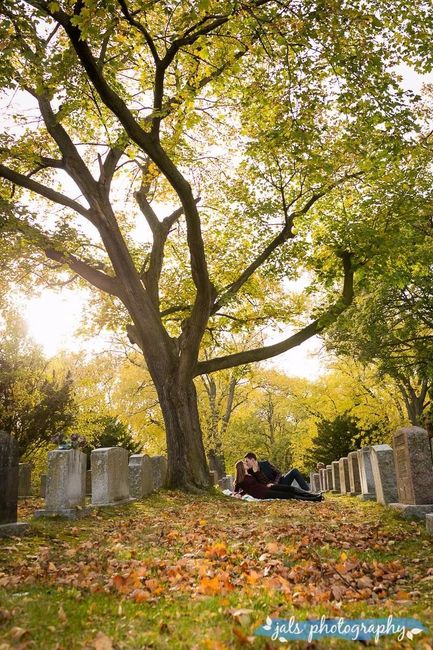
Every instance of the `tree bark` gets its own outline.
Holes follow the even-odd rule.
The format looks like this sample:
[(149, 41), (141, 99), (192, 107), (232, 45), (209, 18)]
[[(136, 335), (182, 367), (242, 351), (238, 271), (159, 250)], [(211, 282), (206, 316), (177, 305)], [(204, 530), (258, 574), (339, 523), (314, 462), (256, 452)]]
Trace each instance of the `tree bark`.
[(192, 379), (185, 382), (180, 380), (179, 375), (175, 373), (161, 381), (156, 380), (156, 386), (159, 397), (166, 430), (167, 450), (169, 460), (168, 469), (167, 486), (173, 489), (181, 489), (196, 492), (210, 489), (211, 482), (207, 464), (199, 418), (196, 389)]

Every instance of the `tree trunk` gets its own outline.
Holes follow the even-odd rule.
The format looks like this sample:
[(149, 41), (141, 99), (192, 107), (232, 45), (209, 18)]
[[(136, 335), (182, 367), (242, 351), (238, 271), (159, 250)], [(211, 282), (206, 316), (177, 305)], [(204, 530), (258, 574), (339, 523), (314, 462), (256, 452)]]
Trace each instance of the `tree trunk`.
[(155, 382), (165, 423), (167, 445), (168, 469), (167, 486), (174, 489), (181, 489), (195, 492), (209, 489), (211, 485), (210, 475), (207, 465), (202, 433), (199, 420), (196, 389), (192, 380), (182, 383), (176, 375), (171, 375), (161, 382)]

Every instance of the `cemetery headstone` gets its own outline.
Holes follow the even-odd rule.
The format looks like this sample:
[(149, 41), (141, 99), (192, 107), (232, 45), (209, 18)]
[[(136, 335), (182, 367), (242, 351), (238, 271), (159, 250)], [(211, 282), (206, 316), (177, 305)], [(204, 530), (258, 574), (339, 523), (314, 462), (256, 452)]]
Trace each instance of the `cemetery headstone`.
[(234, 481), (233, 476), (227, 475), (226, 475), (219, 480), (219, 484), (222, 490), (230, 490), (232, 493), (234, 489)]
[(27, 497), (31, 495), (31, 470), (32, 468), (30, 463), (19, 463), (19, 478), (18, 493), (18, 497)]
[(130, 495), (134, 498), (141, 499), (150, 494), (153, 490), (153, 468), (152, 463), (148, 455), (135, 454), (130, 456), (129, 461), (129, 477)]
[(340, 480), (340, 478), (339, 461), (334, 461), (331, 463), (332, 471), (332, 492), (335, 493), (341, 493)]
[(129, 487), (128, 450), (118, 447), (110, 447), (92, 450), (91, 455), (92, 487), (92, 505), (97, 506), (105, 506), (120, 505), (131, 501)]
[(153, 487), (154, 490), (158, 490), (165, 487), (167, 479), (167, 470), (168, 466), (166, 456), (155, 456), (149, 457), (152, 465)]
[(92, 479), (92, 475), (91, 470), (87, 470), (86, 473), (86, 496), (91, 496), (92, 490), (92, 482), (91, 484)]
[(210, 470), (211, 484), (215, 486), (216, 485), (218, 484), (218, 472), (214, 470)]
[(320, 492), (321, 490), (320, 481), (320, 477), (319, 472), (313, 472), (312, 477), (311, 484), (310, 482), (311, 491), (314, 492)]
[(325, 492), (327, 491), (327, 482), (326, 469), (324, 468), (320, 468), (319, 471), (319, 475), (320, 491)]
[(361, 487), (359, 467), (358, 460), (358, 455), (357, 451), (353, 451), (348, 454), (349, 481), (350, 487), (350, 496), (358, 496), (361, 492)]
[(327, 490), (330, 491), (333, 489), (332, 470), (332, 465), (327, 465), (326, 468), (326, 474)]
[(430, 513), (426, 514), (426, 531), (429, 533), (433, 534), (433, 513)]
[(350, 483), (349, 472), (348, 457), (344, 457), (339, 460), (340, 489), (341, 494), (346, 494), (350, 492)]
[(397, 501), (398, 498), (394, 459), (394, 454), (390, 445), (384, 444), (380, 445), (371, 445), (371, 462), (377, 501), (383, 504), (388, 504)]
[(28, 527), (28, 524), (17, 521), (18, 488), (19, 474), (19, 454), (18, 445), (15, 439), (9, 434), (0, 430), (0, 537), (5, 537), (19, 535), (25, 532)]
[(42, 474), (40, 478), (40, 496), (41, 498), (45, 498), (46, 494), (47, 474)]
[(427, 431), (419, 427), (412, 426), (398, 429), (394, 435), (394, 456), (396, 472), (398, 497), (398, 503), (390, 503), (391, 507), (398, 510), (406, 518), (416, 517), (423, 518), (429, 513), (433, 513), (433, 465), (429, 437)]
[(77, 449), (56, 449), (48, 453), (48, 467), (46, 483), (45, 508), (35, 511), (35, 517), (64, 517), (70, 519), (80, 518), (88, 514), (88, 510), (85, 506), (86, 455)]
[(376, 494), (371, 459), (371, 448), (367, 446), (358, 450), (358, 459), (361, 487), (361, 493), (358, 497), (362, 500), (376, 500)]

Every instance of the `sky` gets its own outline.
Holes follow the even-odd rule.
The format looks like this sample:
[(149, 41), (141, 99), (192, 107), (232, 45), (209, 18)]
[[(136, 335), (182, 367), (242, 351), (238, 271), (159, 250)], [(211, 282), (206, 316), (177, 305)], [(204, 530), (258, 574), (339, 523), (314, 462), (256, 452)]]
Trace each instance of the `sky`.
[[(98, 338), (86, 342), (78, 337), (76, 331), (87, 311), (86, 300), (86, 293), (82, 291), (63, 290), (61, 293), (50, 290), (44, 290), (40, 296), (21, 302), (22, 313), (27, 322), (30, 336), (42, 346), (46, 356), (52, 356), (63, 350), (76, 351), (84, 347), (88, 350), (100, 351), (102, 346), (107, 345), (106, 339)], [(317, 336), (278, 357), (269, 362), (274, 366), (292, 376), (297, 376), (313, 379), (326, 370), (327, 362), (326, 354), (321, 349), (321, 341)], [(433, 80), (433, 76), (421, 77), (402, 64), (398, 70), (402, 77), (402, 84), (404, 88), (419, 92), (423, 82)], [(270, 337), (268, 343), (273, 343), (285, 337), (284, 332)]]

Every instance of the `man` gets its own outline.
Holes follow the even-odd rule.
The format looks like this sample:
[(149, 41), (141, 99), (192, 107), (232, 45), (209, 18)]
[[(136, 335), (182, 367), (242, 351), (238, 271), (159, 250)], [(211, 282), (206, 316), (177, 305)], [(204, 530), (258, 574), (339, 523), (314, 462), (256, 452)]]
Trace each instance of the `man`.
[(259, 482), (264, 483), (269, 487), (272, 485), (292, 485), (295, 479), (301, 489), (309, 492), (311, 488), (297, 468), (293, 468), (283, 476), (282, 472), (267, 460), (261, 461), (257, 461), (256, 453), (250, 452), (244, 456), (248, 469), (248, 473), (254, 476)]

